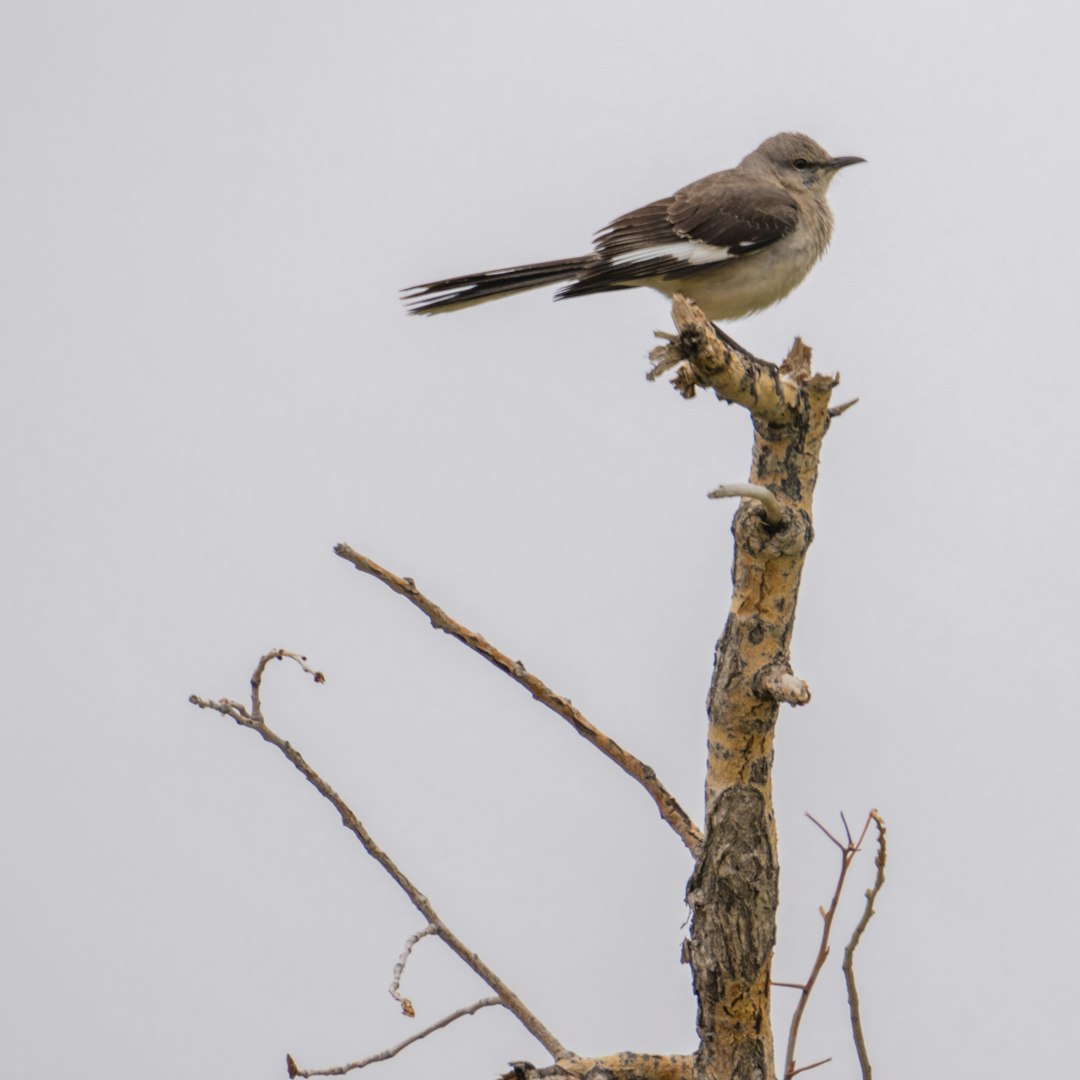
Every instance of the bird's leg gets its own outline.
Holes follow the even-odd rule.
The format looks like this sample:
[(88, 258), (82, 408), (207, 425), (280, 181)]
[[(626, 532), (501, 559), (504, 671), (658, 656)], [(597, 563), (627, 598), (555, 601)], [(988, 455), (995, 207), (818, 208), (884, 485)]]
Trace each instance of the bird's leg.
[(763, 362), (751, 352), (741, 345), (725, 332), (713, 321), (711, 325), (715, 333), (720, 340), (731, 349), (753, 361)]

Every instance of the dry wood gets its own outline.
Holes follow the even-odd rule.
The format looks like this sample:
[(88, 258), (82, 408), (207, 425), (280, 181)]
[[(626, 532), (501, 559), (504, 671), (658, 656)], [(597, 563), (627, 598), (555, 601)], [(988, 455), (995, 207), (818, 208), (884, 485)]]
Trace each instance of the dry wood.
[[(293, 659), (318, 681), (323, 679), (297, 655), (278, 650), (261, 658), (251, 679), (251, 706), (191, 696), (192, 703), (228, 716), (274, 745), (337, 810), (346, 826), (401, 887), (429, 925), (409, 939), (394, 972), (391, 992), (408, 1014), (412, 1005), (400, 993), (400, 977), (412, 946), (423, 936), (436, 934), (495, 991), (496, 995), (462, 1008), (394, 1047), (330, 1070), (301, 1070), (288, 1058), (289, 1075), (335, 1075), (382, 1060), (452, 1022), (497, 1002), (510, 1010), (550, 1053), (553, 1063), (540, 1069), (528, 1062), (514, 1062), (506, 1080), (771, 1080), (776, 1076), (769, 989), (774, 985), (794, 985), (801, 995), (785, 1067), (786, 1080), (824, 1064), (824, 1060), (796, 1068), (793, 1047), (798, 1021), (828, 950), (828, 936), (843, 880), (841, 875), (814, 968), (804, 984), (770, 982), (778, 899), (777, 839), (772, 794), (773, 741), (780, 704), (802, 705), (810, 699), (810, 688), (791, 671), (790, 650), (799, 585), (806, 554), (813, 537), (812, 504), (822, 441), (831, 420), (851, 405), (829, 406), (837, 378), (811, 374), (810, 351), (798, 338), (780, 368), (744, 354), (719, 339), (699, 309), (677, 296), (672, 307), (678, 334), (653, 351), (651, 379), (674, 369), (674, 387), (686, 397), (709, 388), (721, 399), (749, 410), (755, 437), (748, 483), (724, 485), (713, 494), (743, 497), (732, 526), (735, 542), (732, 604), (716, 650), (707, 711), (709, 720), (704, 833), (698, 829), (649, 768), (586, 720), (572, 704), (478, 634), (460, 624), (419, 591), (412, 579), (399, 577), (342, 543), (334, 552), (400, 594), (426, 614), (434, 626), (457, 638), (519, 683), (640, 783), (697, 860), (685, 893), (691, 910), (690, 934), (684, 950), (698, 1004), (699, 1047), (694, 1055), (613, 1054), (582, 1059), (566, 1049), (491, 970), (448, 929), (423, 895), (375, 843), (352, 811), (291, 745), (265, 726), (260, 698), (262, 677), (271, 659)], [(874, 812), (879, 831), (878, 875), (845, 957), (854, 1033), (865, 1080), (870, 1079), (851, 960), (884, 879), (884, 825)], [(848, 833), (845, 855), (844, 870), (858, 846)]]
[(797, 340), (781, 368), (733, 351), (717, 338), (710, 323), (694, 305), (677, 296), (672, 309), (679, 337), (653, 351), (654, 373), (677, 368), (675, 387), (686, 397), (705, 387), (724, 400), (745, 407), (753, 418), (754, 440), (749, 483), (769, 490), (779, 506), (779, 519), (756, 499), (745, 499), (734, 516), (733, 597), (726, 626), (717, 646), (708, 706), (709, 721), (705, 840), (686, 893), (693, 914), (688, 955), (698, 1007), (698, 1076), (703, 1080), (759, 1080), (776, 1075), (770, 1011), (770, 968), (775, 941), (778, 898), (777, 842), (772, 790), (773, 740), (780, 702), (797, 704), (809, 699), (809, 688), (790, 671), (790, 647), (803, 564), (813, 535), (811, 510), (822, 439), (829, 425), (829, 400), (837, 379), (810, 373), (810, 350)]
[(790, 1080), (799, 1073), (817, 1065), (796, 1067), (796, 1049), (802, 1018), (818, 978), (830, 952), (830, 935), (850, 865), (860, 849), (873, 818), (873, 811), (867, 818), (858, 840), (853, 839), (845, 818), (841, 815), (847, 839), (845, 844), (839, 840), (811, 815), (806, 815), (825, 834), (841, 853), (841, 863), (835, 888), (828, 908), (819, 909), (823, 922), (819, 947), (807, 979), (800, 987), (801, 993), (791, 1020), (784, 1067), (784, 1080)]
[(318, 683), (324, 682), (324, 676), (307, 665), (305, 656), (277, 648), (261, 657), (251, 679), (251, 701), (250, 708), (230, 699), (209, 700), (193, 694), (188, 701), (200, 708), (217, 712), (256, 733), (264, 740), (275, 747), (337, 811), (345, 828), (352, 832), (368, 854), (380, 864), (451, 950), (495, 992), (499, 1000), (544, 1047), (555, 1059), (575, 1057), (525, 1005), (515, 992), (455, 934), (436, 912), (432, 904), (376, 842), (357, 816), (341, 797), (303, 757), (293, 745), (267, 726), (261, 704), (261, 682), (268, 664), (274, 660), (293, 660)]
[(286, 1067), (290, 1078), (309, 1078), (327, 1076), (339, 1076), (390, 1059), (411, 1045), (448, 1026), (456, 1020), (472, 1015), (484, 1008), (503, 1004), (499, 997), (488, 997), (458, 1009), (425, 1028), (387, 1049), (374, 1053), (363, 1059), (336, 1066), (321, 1068), (300, 1068), (290, 1054), (286, 1056)]
[(876, 871), (874, 883), (865, 894), (866, 901), (863, 913), (844, 951), (843, 970), (848, 991), (851, 1025), (863, 1080), (872, 1080), (872, 1070), (862, 1025), (860, 1002), (854, 974), (854, 954), (874, 912), (874, 903), (884, 884), (887, 855), (886, 829), (884, 821), (876, 809), (869, 814), (876, 826), (878, 834), (878, 848), (875, 863)]
[(583, 737), (641, 785), (654, 801), (662, 818), (677, 834), (693, 855), (700, 849), (701, 832), (657, 777), (653, 769), (620, 746), (616, 741), (590, 723), (568, 698), (558, 695), (535, 675), (528, 671), (520, 660), (514, 660), (490, 644), (484, 637), (455, 620), (420, 591), (412, 579), (398, 576), (343, 542), (334, 547), (335, 554), (352, 564), (356, 569), (381, 581), (426, 614), (434, 627), (454, 637), (487, 660), (528, 691), (538, 701), (564, 719)]

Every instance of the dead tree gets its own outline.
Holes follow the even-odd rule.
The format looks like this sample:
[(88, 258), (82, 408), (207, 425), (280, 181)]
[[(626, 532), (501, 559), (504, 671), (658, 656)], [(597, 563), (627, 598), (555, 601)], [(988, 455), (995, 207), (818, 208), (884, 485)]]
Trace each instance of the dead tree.
[[(294, 746), (266, 726), (261, 700), (262, 677), (271, 660), (292, 659), (319, 683), (324, 679), (299, 655), (277, 649), (261, 658), (251, 679), (250, 704), (191, 696), (192, 703), (229, 717), (276, 747), (338, 811), (343, 823), (400, 886), (426, 922), (406, 943), (394, 972), (391, 993), (409, 1016), (413, 1006), (400, 992), (400, 977), (413, 947), (425, 936), (437, 936), (492, 989), (492, 995), (457, 1010), (399, 1044), (354, 1062), (322, 1069), (301, 1068), (288, 1056), (289, 1076), (339, 1075), (388, 1058), (457, 1019), (496, 1004), (510, 1010), (552, 1057), (549, 1065), (514, 1062), (507, 1080), (566, 1075), (583, 1080), (770, 1080), (777, 1075), (770, 1006), (772, 961), (775, 942), (779, 868), (772, 786), (775, 729), (781, 704), (800, 705), (810, 700), (810, 689), (791, 669), (790, 648), (802, 569), (813, 535), (812, 503), (822, 442), (832, 420), (847, 407), (830, 405), (837, 378), (810, 372), (810, 350), (797, 340), (780, 368), (743, 354), (721, 340), (696, 306), (677, 296), (672, 310), (678, 332), (653, 351), (650, 379), (674, 370), (674, 386), (687, 398), (707, 388), (723, 401), (746, 408), (753, 420), (754, 442), (749, 483), (719, 487), (712, 495), (742, 497), (732, 525), (735, 542), (731, 609), (717, 647), (708, 704), (708, 750), (704, 830), (698, 828), (648, 766), (626, 751), (526, 668), (456, 621), (421, 592), (412, 580), (395, 575), (343, 543), (335, 554), (398, 592), (427, 615), (433, 626), (461, 640), (531, 693), (640, 784), (696, 860), (685, 894), (692, 918), (683, 958), (691, 970), (697, 1009), (698, 1050), (694, 1055), (654, 1055), (626, 1052), (586, 1058), (568, 1049), (500, 978), (442, 920), (431, 903), (376, 843), (359, 819)], [(874, 823), (878, 837), (877, 875), (843, 960), (855, 1042), (864, 1079), (871, 1077), (854, 980), (853, 956), (884, 880), (885, 834), (882, 819), (872, 810), (860, 834), (839, 839), (821, 827), (841, 852), (840, 870), (832, 903), (822, 910), (822, 942), (808, 979), (793, 986), (801, 992), (789, 1033), (781, 1076), (786, 1080), (823, 1062), (798, 1066), (794, 1052), (803, 1011), (827, 955), (833, 919), (851, 861)]]

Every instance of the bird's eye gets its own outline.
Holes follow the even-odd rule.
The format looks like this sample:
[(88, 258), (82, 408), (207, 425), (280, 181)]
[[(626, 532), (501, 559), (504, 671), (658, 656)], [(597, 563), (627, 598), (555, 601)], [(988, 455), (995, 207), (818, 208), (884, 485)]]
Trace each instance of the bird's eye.
[(792, 163), (795, 169), (804, 170), (810, 168), (811, 164), (809, 160), (804, 158), (797, 158)]

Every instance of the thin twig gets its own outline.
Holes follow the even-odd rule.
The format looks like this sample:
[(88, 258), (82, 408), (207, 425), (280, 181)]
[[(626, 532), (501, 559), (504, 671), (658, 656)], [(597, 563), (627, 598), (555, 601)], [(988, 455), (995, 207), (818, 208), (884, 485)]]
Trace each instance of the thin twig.
[(829, 408), (828, 413), (830, 418), (835, 418), (841, 415), (854, 406), (861, 400), (857, 397), (848, 401)]
[(808, 1065), (796, 1068), (790, 1075), (793, 1077), (799, 1074), (821, 1066), (832, 1061), (832, 1057), (827, 1057), (829, 1058), (822, 1059)]
[(260, 697), (262, 680), (268, 666), (272, 661), (289, 659), (294, 662), (318, 684), (325, 684), (325, 676), (320, 672), (310, 667), (307, 663), (307, 657), (282, 649), (277, 649), (269, 652), (260, 658), (250, 680), (251, 690), (251, 714), (256, 720), (262, 721), (261, 701)]
[(805, 815), (830, 841), (842, 851), (845, 851), (849, 845), (846, 845), (839, 840), (820, 822), (812, 815), (806, 812)]
[(783, 519), (782, 509), (773, 492), (763, 485), (747, 483), (727, 483), (719, 486), (708, 494), (709, 499), (716, 499), (730, 497), (754, 498), (762, 504), (768, 523), (772, 525), (779, 525)]
[[(279, 656), (296, 659), (298, 655), (278, 650), (261, 658), (252, 678), (252, 700), (250, 709), (230, 699), (212, 701), (191, 694), (189, 701), (200, 708), (215, 711), (254, 731), (279, 750), (318, 792), (334, 806), (346, 828), (353, 833), (371, 857), (377, 861), (405, 893), (414, 906), (437, 931), (439, 936), (459, 958), (496, 992), (501, 1002), (545, 1048), (556, 1059), (573, 1056), (525, 1005), (517, 995), (470, 949), (450, 929), (437, 914), (429, 901), (376, 843), (361, 822), (337, 792), (312, 768), (292, 745), (269, 728), (255, 710), (260, 709), (259, 694), (262, 674), (268, 661)], [(313, 671), (298, 660), (317, 682), (324, 681), (321, 673)]]
[(811, 815), (807, 816), (841, 851), (841, 865), (832, 899), (827, 909), (819, 909), (823, 919), (822, 934), (819, 949), (792, 1016), (785, 1059), (784, 1080), (790, 1080), (800, 1069), (796, 1069), (795, 1062), (796, 1045), (802, 1017), (817, 979), (829, 954), (829, 940), (833, 923), (850, 864), (860, 849), (872, 819), (869, 815), (857, 841), (845, 844), (836, 839), (824, 826)]
[(363, 1068), (371, 1064), (390, 1059), (414, 1043), (447, 1026), (456, 1020), (475, 1013), (484, 1008), (504, 1004), (499, 997), (488, 997), (457, 1010), (421, 1031), (414, 1034), (393, 1047), (360, 1060), (342, 1065), (320, 1069), (302, 1069), (297, 1066), (291, 1055), (287, 1056), (288, 1075), (293, 1078), (299, 1077), (334, 1076), (344, 1075), (350, 1071)]
[(872, 810), (870, 816), (878, 830), (878, 851), (875, 859), (876, 873), (873, 885), (866, 893), (866, 904), (862, 915), (844, 952), (843, 970), (847, 987), (853, 1036), (859, 1060), (863, 1080), (872, 1080), (872, 1070), (867, 1051), (862, 1027), (859, 998), (856, 986), (853, 965), (855, 951), (874, 912), (874, 903), (885, 881), (885, 868), (887, 856), (886, 829), (884, 822), (877, 810)]
[(419, 591), (413, 579), (399, 577), (342, 542), (334, 547), (335, 554), (352, 564), (358, 570), (375, 578), (406, 599), (427, 615), (434, 627), (454, 637), (494, 665), (527, 690), (537, 700), (568, 722), (578, 733), (645, 788), (657, 806), (661, 816), (677, 834), (694, 856), (698, 855), (703, 835), (686, 813), (658, 779), (653, 769), (622, 748), (619, 744), (594, 726), (564, 697), (557, 695), (542, 681), (526, 669), (522, 662), (512, 660), (480, 635), (459, 623)]
[(400, 1005), (403, 1013), (410, 1017), (415, 1017), (415, 1010), (410, 1000), (400, 994), (400, 982), (403, 975), (405, 966), (415, 945), (426, 936), (438, 935), (438, 927), (432, 924), (427, 924), (424, 928), (410, 936), (406, 941), (401, 954), (393, 969), (392, 980), (389, 989), (389, 993)]

